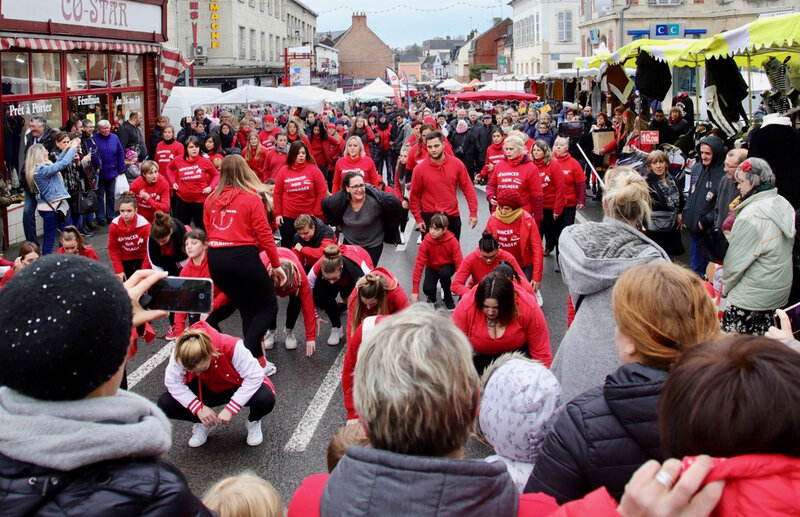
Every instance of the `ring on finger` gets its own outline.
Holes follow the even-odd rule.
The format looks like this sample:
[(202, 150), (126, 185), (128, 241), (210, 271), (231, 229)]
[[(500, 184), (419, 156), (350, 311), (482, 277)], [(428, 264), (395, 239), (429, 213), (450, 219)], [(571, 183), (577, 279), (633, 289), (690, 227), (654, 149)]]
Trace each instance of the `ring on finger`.
[(654, 479), (660, 484), (668, 489), (671, 489), (675, 483), (675, 480), (672, 475), (671, 475), (663, 469), (659, 470)]

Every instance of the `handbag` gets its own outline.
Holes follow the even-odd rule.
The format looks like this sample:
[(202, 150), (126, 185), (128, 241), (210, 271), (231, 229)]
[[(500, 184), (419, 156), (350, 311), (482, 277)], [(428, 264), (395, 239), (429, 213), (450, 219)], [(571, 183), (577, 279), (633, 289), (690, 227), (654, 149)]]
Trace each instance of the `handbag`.
[(723, 264), (724, 259), (728, 249), (729, 243), (722, 230), (717, 227), (712, 227), (702, 235), (700, 242), (700, 250), (703, 256), (712, 263)]
[(674, 211), (652, 211), (650, 221), (648, 225), (648, 231), (659, 232), (670, 231), (675, 229), (677, 225), (677, 213)]
[(96, 193), (92, 190), (87, 191), (80, 191), (78, 194), (78, 201), (77, 206), (79, 215), (94, 213), (97, 208), (98, 199)]

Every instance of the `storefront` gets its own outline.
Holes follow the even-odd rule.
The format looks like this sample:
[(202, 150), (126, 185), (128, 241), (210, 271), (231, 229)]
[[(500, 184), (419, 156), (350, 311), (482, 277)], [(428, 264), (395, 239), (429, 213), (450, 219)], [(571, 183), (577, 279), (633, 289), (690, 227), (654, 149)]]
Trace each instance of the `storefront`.
[[(142, 129), (147, 140), (157, 115), (159, 94), (158, 68), (161, 44), (166, 38), (166, 0), (37, 0), (37, 1), (0, 1), (0, 78), (2, 85), (0, 100), (3, 111), (3, 123), (0, 138), (3, 159), (1, 173), (8, 179), (20, 171), (25, 149), (24, 139), (30, 118), (35, 115), (45, 116), (51, 128), (59, 129), (71, 118), (98, 120), (109, 119), (115, 127), (124, 121), (130, 111), (140, 111), (143, 115)], [(14, 243), (16, 233), (12, 226), (5, 237)]]

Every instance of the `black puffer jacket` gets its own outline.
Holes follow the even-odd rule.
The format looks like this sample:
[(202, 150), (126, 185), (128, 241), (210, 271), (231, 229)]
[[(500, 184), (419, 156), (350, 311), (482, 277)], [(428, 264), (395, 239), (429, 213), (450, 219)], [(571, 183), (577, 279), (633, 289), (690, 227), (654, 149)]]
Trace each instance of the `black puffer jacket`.
[(613, 497), (620, 498), (630, 477), (642, 464), (651, 459), (662, 460), (656, 414), (660, 394), (667, 377), (668, 372), (633, 363), (623, 366), (607, 377), (604, 386), (595, 388), (573, 399), (567, 406), (543, 444), (533, 471), (525, 488), (525, 492), (543, 492), (554, 497), (560, 504), (580, 498), (604, 485)]
[[(399, 226), (403, 212), (402, 205), (396, 196), (390, 193), (380, 190), (369, 184), (366, 187), (366, 195), (375, 199), (381, 207), (384, 232), (384, 242), (390, 244), (400, 244)], [(323, 199), (322, 204), (323, 213), (328, 223), (333, 226), (342, 226), (344, 213), (350, 201), (350, 194), (345, 190), (341, 190), (336, 193)]]
[(116, 517), (139, 516), (211, 516), (216, 515), (204, 507), (188, 488), (186, 479), (178, 468), (162, 458), (130, 459), (101, 462), (68, 472), (59, 471), (13, 460), (0, 454), (0, 516), (41, 515), (59, 515), (80, 516), (107, 515)]

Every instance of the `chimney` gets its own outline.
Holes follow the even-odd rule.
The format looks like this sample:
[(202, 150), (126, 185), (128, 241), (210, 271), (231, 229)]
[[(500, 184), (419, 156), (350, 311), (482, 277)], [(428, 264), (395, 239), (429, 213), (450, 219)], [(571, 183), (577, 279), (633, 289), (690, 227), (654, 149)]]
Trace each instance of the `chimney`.
[(355, 28), (357, 27), (362, 28), (366, 28), (367, 25), (366, 20), (366, 15), (363, 11), (359, 13), (353, 13), (352, 20), (352, 27)]
[(493, 26), (497, 25), (498, 24), (502, 21), (502, 18), (500, 17), (494, 17), (493, 20)]

